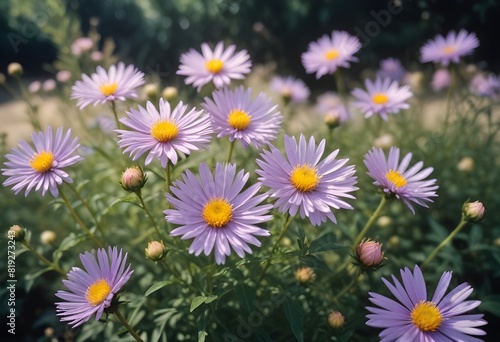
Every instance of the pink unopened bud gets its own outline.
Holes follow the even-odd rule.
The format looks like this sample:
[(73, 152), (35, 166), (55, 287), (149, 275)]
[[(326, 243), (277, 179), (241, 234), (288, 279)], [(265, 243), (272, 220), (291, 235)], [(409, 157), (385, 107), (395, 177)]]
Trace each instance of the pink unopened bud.
[(483, 218), (485, 210), (484, 204), (478, 201), (474, 201), (476, 202), (466, 202), (463, 207), (462, 210), (463, 218), (467, 221), (472, 223), (481, 221)]
[(364, 240), (358, 245), (356, 250), (357, 256), (359, 260), (362, 265), (369, 268), (373, 268), (379, 266), (381, 262), (385, 259), (384, 254), (382, 250), (382, 244), (378, 242), (368, 239), (369, 240)]
[(139, 166), (133, 166), (135, 167), (128, 168), (123, 172), (120, 184), (124, 190), (132, 192), (136, 192), (140, 190), (146, 183), (147, 179), (142, 170)]
[(45, 81), (44, 80), (42, 87), (45, 92), (49, 92), (54, 90), (56, 87), (56, 83), (54, 79), (49, 79)]
[(345, 319), (341, 312), (336, 311), (332, 311), (328, 316), (328, 324), (331, 328), (335, 329), (339, 329), (343, 327), (345, 323)]
[(302, 284), (306, 284), (311, 282), (315, 280), (316, 279), (316, 275), (313, 269), (309, 267), (300, 267), (295, 273), (295, 278), (298, 283)]
[(75, 39), (71, 46), (71, 50), (72, 52), (75, 56), (79, 56), (83, 53), (92, 49), (94, 43), (92, 39), (88, 37), (82, 37)]
[(91, 60), (97, 62), (103, 60), (104, 56), (104, 54), (100, 51), (93, 51), (90, 56)]
[(58, 72), (57, 72), (56, 76), (56, 80), (62, 83), (66, 83), (67, 82), (71, 79), (72, 75), (72, 74), (70, 71), (66, 70), (62, 70)]

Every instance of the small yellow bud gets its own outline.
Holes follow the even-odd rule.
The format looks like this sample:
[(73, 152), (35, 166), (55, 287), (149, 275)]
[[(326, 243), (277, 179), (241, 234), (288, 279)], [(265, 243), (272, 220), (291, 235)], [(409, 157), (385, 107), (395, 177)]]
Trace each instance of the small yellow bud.
[(12, 62), (14, 63), (10, 63), (7, 68), (8, 74), (11, 76), (21, 76), (23, 73), (23, 69), (22, 65), (16, 62)]
[(332, 311), (328, 316), (328, 324), (331, 328), (335, 329), (339, 329), (343, 327), (345, 323), (345, 319), (341, 312), (336, 311)]
[(43, 245), (53, 245), (55, 242), (57, 238), (57, 234), (53, 231), (49, 230), (44, 230), (40, 235), (40, 239)]
[(25, 229), (18, 225), (14, 225), (10, 227), (8, 233), (8, 238), (17, 241), (23, 241), (26, 235)]
[(178, 95), (178, 91), (176, 87), (170, 86), (165, 88), (164, 88), (162, 92), (162, 97), (168, 101), (171, 101), (176, 99)]
[(158, 261), (163, 259), (166, 254), (167, 250), (166, 247), (162, 241), (150, 241), (152, 242), (148, 242), (148, 245), (146, 249), (145, 247), (145, 254), (146, 258), (154, 261)]
[(311, 282), (315, 280), (316, 279), (316, 275), (313, 269), (309, 267), (305, 266), (306, 267), (300, 267), (295, 273), (295, 278), (298, 283), (302, 284), (306, 284)]

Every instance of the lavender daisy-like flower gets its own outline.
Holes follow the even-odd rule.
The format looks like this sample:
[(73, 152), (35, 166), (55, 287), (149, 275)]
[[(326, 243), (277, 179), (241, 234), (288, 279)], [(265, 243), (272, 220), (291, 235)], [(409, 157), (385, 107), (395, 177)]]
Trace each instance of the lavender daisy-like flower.
[(210, 142), (212, 130), (209, 116), (203, 114), (202, 110), (198, 111), (194, 108), (186, 113), (188, 106), (180, 102), (172, 111), (168, 101), (159, 100), (159, 112), (149, 100), (144, 108), (139, 105), (138, 110), (132, 109), (127, 113), (127, 117), (119, 120), (132, 130), (116, 130), (119, 138), (118, 145), (124, 149), (124, 153), (130, 153), (132, 160), (136, 160), (143, 154), (148, 152), (145, 162), (146, 166), (155, 158), (159, 159), (162, 167), (166, 167), (169, 161), (174, 165), (178, 162), (178, 152), (188, 155), (193, 150), (207, 149)]
[(201, 44), (201, 55), (198, 51), (191, 49), (186, 53), (182, 54), (180, 60), (181, 64), (176, 74), (181, 75), (188, 76), (185, 81), (186, 84), (193, 84), (199, 92), (204, 85), (212, 81), (216, 88), (220, 88), (225, 85), (229, 85), (232, 79), (244, 79), (244, 75), (249, 73), (252, 65), (249, 55), (246, 50), (242, 50), (235, 54), (236, 49), (236, 45), (230, 45), (224, 50), (224, 42), (218, 42), (213, 52), (207, 43)]
[(392, 274), (394, 285), (384, 278), (381, 279), (398, 301), (391, 299), (377, 293), (369, 292), (369, 300), (379, 307), (365, 307), (372, 313), (367, 315), (368, 321), (365, 323), (369, 326), (383, 329), (379, 335), (381, 342), (398, 341), (413, 341), (417, 342), (438, 341), (458, 341), (476, 342), (483, 341), (470, 335), (486, 335), (484, 331), (476, 327), (488, 324), (482, 318), (484, 314), (463, 314), (479, 306), (481, 302), (477, 300), (466, 300), (474, 290), (466, 283), (461, 284), (445, 295), (452, 277), (452, 272), (444, 272), (431, 299), (429, 301), (423, 274), (416, 264), (413, 273), (407, 268), (400, 270), (402, 283)]
[(136, 88), (144, 84), (144, 73), (140, 72), (137, 68), (132, 65), (125, 66), (121, 61), (117, 66), (113, 65), (107, 71), (100, 66), (97, 67), (96, 72), (90, 76), (82, 73), (82, 80), (76, 81), (72, 88), (71, 99), (77, 99), (77, 105), (81, 110), (90, 104), (95, 106), (98, 104), (103, 104), (107, 102), (112, 102), (117, 100), (124, 101), (128, 98), (133, 98), (137, 97)]
[(402, 200), (414, 214), (414, 209), (411, 203), (412, 202), (424, 207), (428, 207), (425, 202), (433, 202), (430, 197), (437, 197), (435, 190), (437, 190), (436, 179), (423, 180), (432, 173), (433, 168), (429, 167), (422, 170), (423, 162), (420, 161), (408, 169), (409, 164), (412, 157), (411, 153), (406, 154), (403, 159), (399, 163), (400, 150), (396, 147), (391, 147), (387, 160), (382, 149), (374, 147), (365, 156), (364, 163), (368, 170), (368, 175), (376, 181), (372, 184), (380, 186), (387, 195), (393, 195), (398, 199)]
[(9, 186), (14, 185), (12, 188), (16, 195), (25, 188), (25, 197), (33, 189), (36, 191), (41, 190), (43, 197), (48, 189), (53, 197), (58, 197), (59, 193), (58, 188), (63, 182), (72, 183), (72, 179), (63, 169), (83, 159), (83, 157), (73, 154), (79, 146), (77, 138), (71, 139), (71, 129), (68, 129), (65, 134), (62, 127), (58, 128), (54, 137), (52, 132), (52, 128), (48, 126), (45, 132), (33, 132), (31, 136), (34, 148), (25, 141), (21, 139), (17, 147), (12, 149), (12, 153), (5, 156), (8, 161), (3, 164), (7, 167), (1, 170), (3, 175), (9, 178), (3, 182), (3, 186)]
[(310, 95), (310, 91), (303, 81), (292, 76), (283, 77), (279, 76), (274, 76), (270, 83), (270, 89), (274, 92), (278, 94), (283, 98), (286, 103), (290, 102), (297, 103), (302, 103), (306, 101)]
[(368, 79), (365, 80), (365, 84), (366, 90), (357, 88), (352, 91), (352, 95), (358, 100), (352, 103), (354, 106), (360, 108), (367, 119), (377, 113), (383, 120), (388, 120), (387, 114), (392, 113), (396, 113), (403, 109), (409, 109), (409, 104), (405, 102), (413, 95), (408, 85), (400, 87), (397, 81), (393, 81), (388, 78), (384, 78), (384, 79), (377, 77), (374, 83)]
[(489, 74), (480, 73), (480, 74), (475, 75), (472, 79), (470, 83), (469, 88), (471, 92), (479, 96), (494, 97), (498, 92), (500, 88), (500, 77), (495, 75)]
[(213, 92), (213, 100), (206, 97), (205, 101), (202, 105), (206, 112), (210, 114), (214, 130), (219, 133), (217, 137), (229, 136), (230, 141), (239, 140), (244, 150), (251, 142), (257, 148), (275, 138), (283, 118), (279, 111), (276, 110), (277, 105), (273, 105), (264, 93), (260, 93), (258, 97), (253, 100), (251, 100), (251, 88), (245, 90), (242, 85), (233, 91), (226, 88)]
[(85, 270), (75, 267), (71, 269), (63, 283), (70, 291), (59, 290), (55, 295), (65, 301), (56, 303), (57, 316), (61, 316), (61, 321), (69, 321), (69, 324), (76, 327), (86, 322), (95, 314), (95, 319), (99, 320), (103, 314), (104, 310), (110, 306), (115, 296), (122, 288), (129, 279), (134, 271), (130, 269), (130, 263), (126, 269), (127, 253), (122, 257), (122, 250), (115, 247), (108, 247), (107, 253), (105, 248), (97, 249), (97, 256), (87, 251), (79, 256)]
[(441, 63), (444, 67), (451, 63), (458, 63), (460, 58), (460, 57), (471, 54), (475, 48), (479, 47), (479, 41), (474, 33), (469, 33), (462, 29), (457, 33), (454, 31), (449, 32), (447, 36), (445, 37), (438, 35), (433, 39), (425, 43), (421, 50), (421, 62), (430, 62)]
[(307, 73), (316, 73), (316, 78), (318, 79), (324, 75), (333, 73), (340, 67), (348, 68), (350, 66), (349, 62), (358, 62), (357, 58), (353, 56), (361, 47), (361, 44), (358, 38), (343, 31), (333, 31), (331, 37), (327, 35), (323, 35), (319, 40), (310, 43), (306, 52), (302, 54), (301, 59)]
[(214, 176), (206, 164), (202, 162), (199, 166), (200, 179), (196, 178), (192, 172), (188, 170), (182, 174), (182, 180), (175, 181), (170, 188), (172, 194), (167, 194), (167, 199), (174, 209), (169, 209), (164, 211), (167, 221), (181, 226), (171, 231), (170, 236), (182, 236), (182, 240), (194, 238), (188, 253), (199, 255), (203, 252), (207, 256), (214, 250), (216, 264), (224, 264), (227, 256), (231, 255), (231, 249), (242, 259), (246, 253), (253, 254), (249, 245), (260, 246), (260, 242), (255, 236), (270, 236), (269, 232), (256, 225), (271, 220), (273, 215), (267, 215), (273, 205), (258, 205), (268, 196), (264, 194), (256, 195), (262, 186), (259, 182), (242, 191), (249, 177), (249, 173), (242, 171), (236, 173), (236, 165), (217, 163)]
[(324, 138), (317, 147), (313, 136), (307, 141), (301, 133), (298, 144), (295, 137), (285, 136), (286, 159), (276, 147), (269, 145), (270, 149), (261, 153), (261, 159), (255, 160), (260, 168), (256, 171), (263, 185), (270, 188), (269, 193), (271, 198), (277, 198), (275, 206), (282, 213), (288, 212), (291, 216), (295, 216), (299, 211), (302, 218), (308, 217), (312, 224), (317, 226), (329, 219), (336, 224), (336, 218), (331, 209), (353, 209), (353, 207), (340, 198), (355, 198), (349, 193), (358, 189), (354, 186), (357, 182), (354, 166), (344, 166), (349, 159), (336, 159), (339, 150), (336, 150), (320, 161), (325, 149), (325, 142)]
[(406, 72), (399, 59), (392, 58), (388, 58), (380, 61), (380, 68), (377, 73), (377, 77), (383, 78), (387, 77), (395, 81), (402, 82)]

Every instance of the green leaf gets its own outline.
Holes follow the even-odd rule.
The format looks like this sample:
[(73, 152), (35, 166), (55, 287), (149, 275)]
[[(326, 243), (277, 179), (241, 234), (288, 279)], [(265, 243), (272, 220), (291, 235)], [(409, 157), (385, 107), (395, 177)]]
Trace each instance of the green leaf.
[(284, 304), (285, 316), (289, 323), (291, 329), (296, 339), (300, 342), (304, 342), (304, 313), (301, 305), (297, 302), (289, 298), (288, 297)]
[(198, 296), (194, 298), (193, 299), (190, 308), (190, 312), (192, 312), (198, 307), (203, 304), (208, 297), (206, 296)]
[(310, 255), (306, 255), (302, 260), (301, 258), (301, 262), (306, 266), (312, 267), (313, 269), (324, 270), (322, 271), (332, 272), (328, 265), (326, 264), (320, 256)]
[(77, 245), (81, 242), (86, 240), (87, 236), (84, 234), (80, 234), (78, 235), (74, 233), (70, 233), (60, 244), (58, 249), (53, 252), (53, 262), (57, 264), (63, 254), (63, 252)]
[(29, 291), (31, 288), (36, 278), (49, 271), (53, 269), (50, 267), (46, 267), (48, 268), (44, 268), (34, 273), (27, 273), (24, 278), (25, 278), (25, 283), (26, 291)]
[(146, 291), (145, 296), (146, 297), (148, 296), (152, 293), (164, 287), (173, 283), (173, 280), (165, 280), (167, 281), (163, 281), (156, 283), (153, 285)]
[(247, 313), (251, 313), (253, 309), (253, 302), (255, 299), (255, 292), (250, 286), (240, 283), (242, 284), (238, 284), (235, 288), (237, 297), (239, 299), (240, 307), (244, 309)]
[(317, 253), (319, 252), (332, 250), (342, 248), (342, 246), (336, 244), (336, 238), (334, 234), (335, 233), (330, 232), (323, 235), (317, 239), (312, 241), (309, 248), (309, 252), (312, 253)]
[(500, 300), (500, 295), (490, 295), (483, 298), (481, 298), (481, 303), (479, 307), (479, 309), (490, 312), (491, 313), (498, 317), (500, 317), (500, 304), (499, 306)]
[(210, 295), (212, 296), (208, 296), (206, 300), (203, 302), (206, 304), (208, 304), (216, 300), (219, 297), (216, 295)]
[(204, 342), (206, 337), (207, 335), (208, 337), (208, 333), (205, 331), (199, 331), (198, 334), (198, 342)]

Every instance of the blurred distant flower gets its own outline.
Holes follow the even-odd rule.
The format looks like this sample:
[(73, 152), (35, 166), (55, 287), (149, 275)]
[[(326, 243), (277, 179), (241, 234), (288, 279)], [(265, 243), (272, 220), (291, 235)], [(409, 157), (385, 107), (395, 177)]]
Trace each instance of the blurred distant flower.
[(479, 41), (474, 33), (469, 33), (462, 29), (457, 33), (454, 31), (449, 32), (446, 37), (439, 35), (425, 43), (421, 50), (421, 62), (429, 62), (440, 63), (445, 66), (451, 63), (458, 63), (460, 58), (460, 57), (471, 54), (475, 48), (479, 47)]
[(394, 144), (394, 138), (391, 134), (387, 134), (387, 133), (381, 135), (374, 140), (374, 145), (375, 147), (388, 148), (392, 147)]
[(75, 40), (71, 45), (71, 49), (72, 53), (76, 56), (80, 56), (83, 53), (88, 51), (92, 49), (94, 43), (92, 39), (88, 37), (81, 37), (76, 39)]
[(90, 59), (95, 62), (99, 62), (103, 60), (104, 56), (104, 54), (100, 51), (93, 51), (90, 55)]
[(251, 142), (257, 148), (275, 139), (283, 119), (282, 115), (265, 95), (264, 93), (260, 93), (258, 97), (252, 100), (250, 88), (245, 89), (242, 85), (233, 91), (226, 88), (213, 92), (213, 100), (207, 97), (202, 105), (206, 112), (210, 114), (214, 131), (219, 133), (217, 137), (229, 136), (230, 141), (239, 140), (244, 150)]
[(71, 80), (72, 74), (70, 71), (66, 70), (62, 70), (58, 72), (57, 71), (56, 77), (55, 75), (56, 80), (62, 83), (65, 83)]
[(89, 126), (91, 127), (95, 127), (99, 129), (105, 133), (114, 133), (114, 131), (117, 127), (116, 125), (116, 121), (108, 116), (102, 115), (98, 115), (94, 119)]
[(468, 156), (466, 156), (461, 159), (457, 165), (457, 169), (460, 171), (467, 172), (469, 172), (473, 170), (475, 165), (474, 159)]
[(188, 106), (180, 102), (172, 111), (169, 102), (159, 99), (159, 112), (149, 100), (146, 105), (146, 109), (140, 106), (136, 110), (132, 108), (127, 113), (128, 117), (119, 120), (132, 131), (122, 130), (116, 130), (119, 138), (118, 145), (124, 149), (124, 153), (129, 153), (133, 160), (137, 160), (142, 154), (148, 152), (145, 162), (146, 166), (155, 158), (159, 159), (161, 165), (164, 169), (169, 161), (175, 165), (178, 160), (178, 152), (188, 156), (192, 150), (207, 149), (210, 142), (212, 130), (209, 116), (203, 114), (202, 110), (198, 111), (194, 108), (186, 113)]
[(398, 341), (414, 341), (418, 342), (433, 341), (464, 341), (475, 342), (482, 341), (469, 335), (485, 335), (485, 331), (477, 328), (488, 323), (482, 319), (483, 314), (464, 314), (480, 305), (480, 301), (467, 300), (473, 290), (469, 284), (463, 283), (445, 295), (452, 277), (452, 272), (444, 272), (430, 301), (428, 299), (425, 281), (422, 272), (416, 264), (413, 273), (407, 268), (400, 271), (403, 282), (402, 283), (392, 274), (394, 285), (384, 278), (381, 279), (389, 289), (397, 301), (373, 292), (369, 292), (369, 300), (378, 307), (365, 307), (371, 313), (367, 315), (368, 320), (365, 325), (384, 329), (379, 335), (381, 342)]
[(55, 242), (57, 238), (57, 234), (54, 231), (50, 230), (44, 230), (40, 235), (40, 240), (42, 244), (47, 245), (53, 245)]
[(236, 174), (236, 165), (217, 163), (214, 176), (207, 165), (203, 162), (199, 167), (199, 180), (189, 169), (182, 174), (182, 180), (177, 180), (170, 188), (172, 194), (167, 194), (167, 201), (175, 208), (164, 211), (167, 221), (181, 226), (171, 231), (170, 236), (182, 236), (182, 240), (194, 238), (188, 253), (199, 255), (203, 252), (207, 256), (214, 250), (216, 264), (224, 264), (227, 256), (231, 255), (231, 249), (242, 259), (246, 253), (253, 254), (249, 244), (260, 247), (261, 243), (255, 236), (270, 236), (269, 232), (256, 225), (271, 220), (273, 215), (267, 215), (272, 208), (271, 204), (258, 205), (268, 197), (264, 194), (256, 195), (262, 187), (260, 183), (254, 184), (242, 191), (250, 175), (242, 170)]
[(417, 93), (422, 92), (424, 88), (423, 87), (423, 82), (424, 76), (422, 72), (420, 71), (413, 71), (415, 72), (410, 72), (406, 73), (403, 80), (403, 84), (405, 84), (409, 86), (412, 92)]
[(22, 75), (24, 71), (22, 65), (16, 62), (13, 62), (9, 64), (8, 63), (7, 70), (8, 75), (12, 76), (17, 77)]
[(320, 113), (324, 115), (325, 123), (329, 124), (329, 122), (335, 121), (338, 125), (342, 124), (351, 119), (351, 114), (343, 103), (339, 96), (333, 92), (325, 92), (317, 97), (317, 103), (316, 108)]
[(296, 103), (300, 103), (304, 102), (308, 99), (310, 92), (309, 88), (305, 84), (302, 80), (295, 78), (291, 76), (284, 77), (278, 76), (274, 76), (270, 83), (270, 87), (272, 91), (279, 94), (284, 99), (285, 103), (292, 102)]
[(181, 64), (176, 74), (181, 75), (188, 76), (185, 81), (186, 84), (192, 84), (199, 92), (204, 85), (212, 81), (216, 88), (220, 88), (225, 85), (229, 85), (232, 79), (244, 79), (244, 75), (249, 73), (252, 65), (249, 55), (245, 49), (235, 54), (236, 49), (236, 45), (230, 45), (224, 50), (224, 42), (218, 42), (213, 52), (206, 42), (201, 45), (202, 54), (192, 48), (186, 53), (182, 54), (180, 60)]
[(24, 188), (26, 188), (25, 197), (33, 189), (42, 191), (43, 197), (48, 189), (54, 198), (59, 196), (58, 186), (64, 182), (72, 183), (72, 179), (69, 176), (63, 169), (83, 159), (82, 157), (73, 154), (79, 145), (77, 137), (71, 140), (71, 131), (69, 128), (64, 135), (62, 127), (58, 128), (54, 137), (52, 132), (52, 128), (48, 126), (45, 132), (32, 133), (31, 137), (34, 145), (34, 150), (25, 140), (20, 140), (17, 148), (13, 148), (13, 153), (5, 156), (8, 161), (3, 164), (8, 168), (1, 169), (3, 175), (9, 178), (3, 182), (3, 186), (15, 185), (12, 188), (16, 195)]
[(324, 75), (333, 73), (340, 67), (348, 68), (350, 66), (349, 62), (358, 62), (357, 58), (353, 56), (361, 47), (361, 43), (357, 37), (349, 35), (347, 32), (341, 31), (333, 31), (331, 37), (327, 35), (323, 35), (319, 40), (310, 43), (306, 52), (302, 54), (301, 59), (307, 73), (316, 73), (316, 78), (318, 79)]
[(384, 79), (377, 77), (374, 83), (368, 79), (365, 80), (365, 84), (366, 90), (357, 88), (352, 91), (352, 95), (356, 98), (357, 101), (353, 102), (353, 106), (360, 108), (365, 115), (365, 118), (368, 118), (377, 113), (382, 119), (387, 121), (389, 113), (396, 113), (403, 109), (408, 109), (410, 105), (404, 101), (406, 101), (413, 96), (407, 85), (400, 87), (397, 81), (393, 81), (388, 78), (384, 78)]
[(41, 89), (42, 83), (39, 81), (32, 81), (28, 86), (28, 91), (31, 93), (36, 93)]
[(95, 319), (99, 321), (105, 309), (111, 306), (115, 296), (122, 288), (130, 278), (134, 271), (130, 269), (130, 263), (125, 270), (127, 259), (127, 253), (122, 257), (122, 250), (115, 247), (108, 247), (108, 252), (103, 248), (97, 249), (97, 257), (88, 251), (80, 255), (80, 259), (85, 269), (74, 267), (70, 270), (63, 282), (70, 291), (58, 290), (55, 295), (65, 301), (56, 303), (57, 316), (62, 316), (61, 321), (67, 321), (74, 328), (86, 322), (95, 314)]
[(160, 95), (159, 92), (159, 85), (156, 83), (149, 83), (144, 86), (144, 94), (145, 94), (147, 98), (151, 100), (156, 98)]
[(387, 195), (393, 195), (405, 203), (414, 214), (415, 212), (411, 202), (413, 202), (424, 207), (428, 207), (425, 202), (433, 202), (429, 197), (437, 197), (435, 190), (437, 190), (436, 179), (424, 180), (433, 170), (432, 166), (422, 170), (423, 162), (421, 161), (408, 169), (412, 154), (408, 153), (399, 163), (400, 150), (396, 147), (391, 147), (387, 160), (382, 149), (373, 147), (365, 156), (364, 163), (368, 170), (368, 175), (376, 181), (372, 184), (380, 186)]
[(312, 282), (316, 279), (316, 275), (314, 271), (311, 267), (304, 266), (299, 268), (295, 271), (295, 278), (298, 283), (303, 285)]
[(172, 86), (168, 86), (163, 89), (161, 96), (168, 101), (171, 101), (177, 98), (178, 94), (178, 90), (177, 88)]
[(49, 92), (54, 90), (55, 89), (57, 85), (55, 80), (53, 79), (49, 79), (45, 81), (44, 81), (42, 85), (42, 87), (45, 92)]
[(97, 73), (92, 74), (89, 78), (86, 74), (82, 74), (82, 81), (78, 80), (72, 88), (72, 93), (71, 98), (78, 100), (77, 105), (81, 110), (90, 104), (95, 105), (117, 100), (123, 101), (128, 98), (133, 98), (137, 97), (136, 88), (144, 84), (144, 74), (132, 65), (125, 67), (124, 63), (120, 62), (117, 66), (113, 65), (109, 68), (108, 72), (100, 66), (97, 67)]
[(432, 87), (434, 91), (439, 91), (449, 87), (451, 83), (451, 76), (449, 70), (444, 68), (442, 68), (435, 71), (431, 82)]
[(313, 225), (317, 226), (329, 219), (336, 224), (336, 219), (331, 209), (352, 209), (352, 206), (339, 198), (355, 198), (349, 193), (359, 189), (354, 186), (357, 182), (354, 166), (344, 166), (349, 159), (335, 159), (340, 150), (335, 150), (320, 162), (325, 149), (325, 142), (324, 138), (317, 147), (313, 135), (308, 142), (301, 133), (298, 144), (295, 137), (284, 135), (287, 160), (276, 147), (269, 145), (270, 149), (262, 152), (257, 162), (260, 169), (256, 170), (263, 185), (270, 188), (269, 193), (271, 198), (276, 198), (277, 200), (274, 206), (282, 213), (288, 212), (291, 216), (295, 216), (299, 211), (301, 218), (308, 217)]
[(469, 87), (470, 91), (475, 94), (479, 96), (492, 97), (497, 94), (500, 89), (500, 77), (491, 74), (487, 75), (483, 73), (481, 73), (474, 76), (471, 81)]
[(380, 61), (380, 68), (377, 73), (377, 77), (384, 78), (389, 78), (394, 81), (402, 82), (406, 72), (404, 68), (399, 60), (394, 58), (388, 58)]

